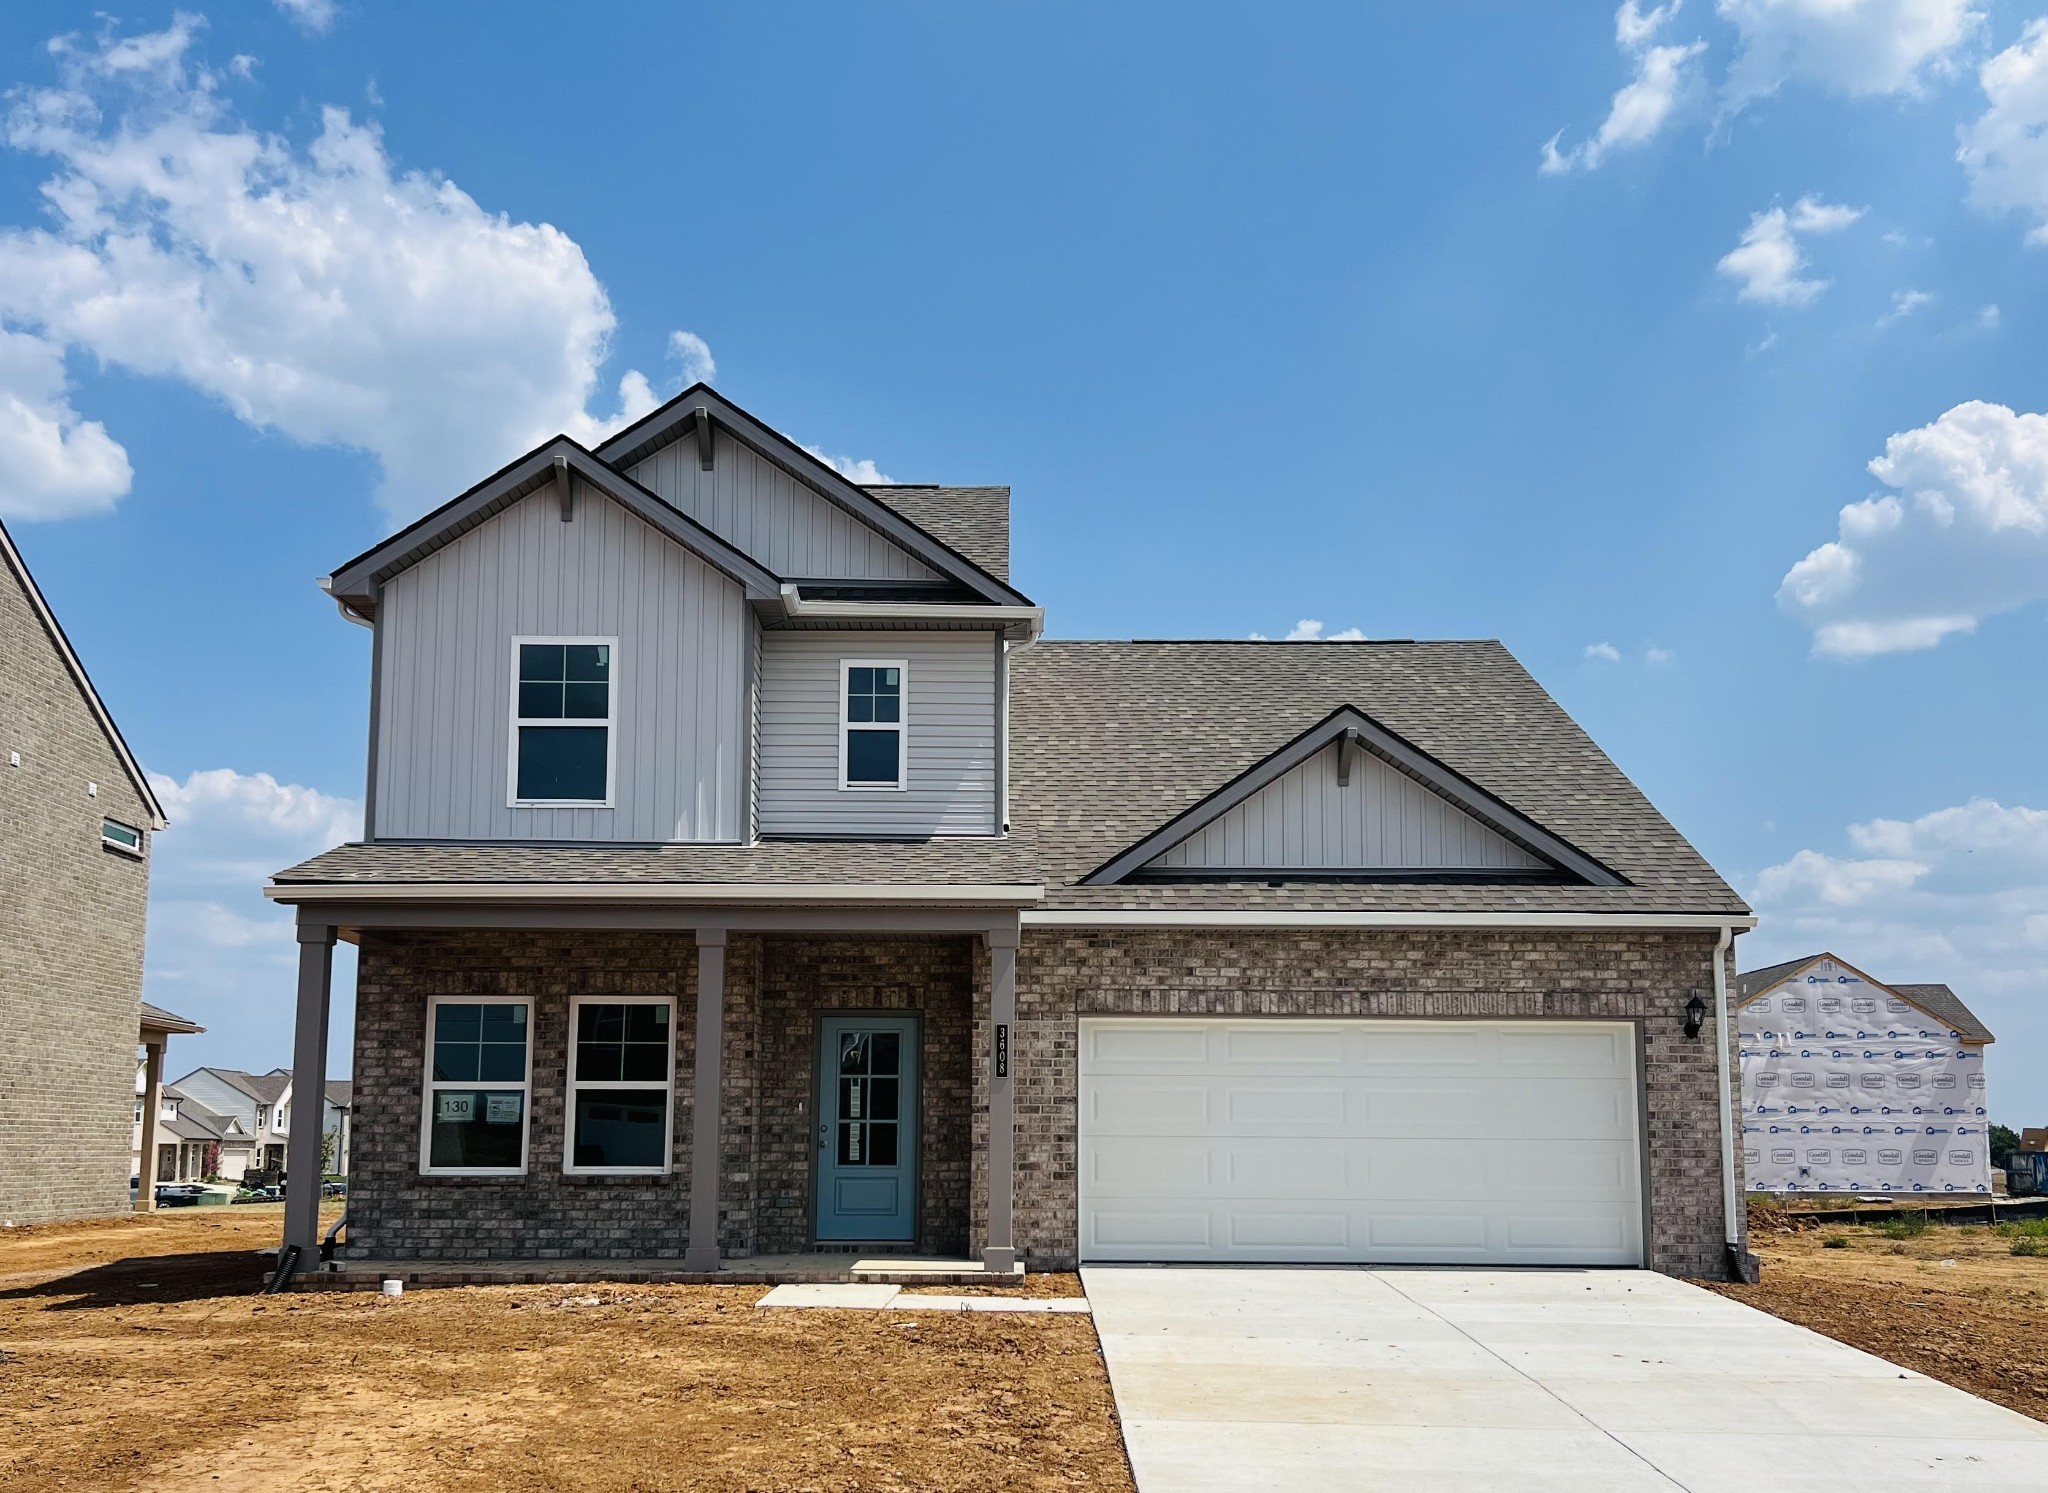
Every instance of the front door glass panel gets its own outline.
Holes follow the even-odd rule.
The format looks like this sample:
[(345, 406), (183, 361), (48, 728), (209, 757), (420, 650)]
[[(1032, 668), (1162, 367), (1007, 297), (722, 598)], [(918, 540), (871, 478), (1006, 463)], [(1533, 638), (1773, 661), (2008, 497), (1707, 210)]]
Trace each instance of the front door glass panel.
[(817, 1235), (820, 1240), (905, 1240), (915, 1238), (916, 1018), (894, 1017), (831, 1017), (822, 1022), (819, 1064)]

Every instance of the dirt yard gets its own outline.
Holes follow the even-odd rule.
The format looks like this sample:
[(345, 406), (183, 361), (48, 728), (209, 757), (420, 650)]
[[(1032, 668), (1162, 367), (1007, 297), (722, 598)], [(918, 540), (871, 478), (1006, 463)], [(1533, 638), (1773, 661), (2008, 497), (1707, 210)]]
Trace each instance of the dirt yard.
[(1981, 1226), (1928, 1226), (1917, 1232), (1861, 1224), (1813, 1224), (1793, 1233), (1752, 1231), (1752, 1246), (1764, 1263), (1761, 1285), (1721, 1285), (1712, 1289), (2039, 1419), (2048, 1422), (2048, 1239), (2036, 1234), (2021, 1247), (2044, 1247), (2043, 1254), (2013, 1254), (2016, 1236)]
[[(0, 1232), (0, 1489), (609, 1490), (1132, 1489), (1092, 1322), (1085, 1316), (755, 1310), (762, 1287), (604, 1286), (416, 1290), (395, 1301), (364, 1294), (258, 1295), (258, 1249), (276, 1242), (280, 1209), (221, 1208)], [(1029, 1288), (1050, 1295), (1075, 1290), (1071, 1278), (1049, 1278)]]

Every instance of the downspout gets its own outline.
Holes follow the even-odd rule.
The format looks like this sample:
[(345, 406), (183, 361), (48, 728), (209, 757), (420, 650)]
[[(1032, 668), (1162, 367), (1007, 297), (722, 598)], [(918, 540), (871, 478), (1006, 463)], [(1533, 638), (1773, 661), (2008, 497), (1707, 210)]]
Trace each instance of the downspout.
[(1733, 925), (1723, 925), (1714, 952), (1712, 973), (1715, 1002), (1720, 1139), (1727, 1277), (1732, 1280), (1755, 1283), (1759, 1272), (1755, 1258), (1743, 1247), (1740, 1209), (1744, 1206), (1737, 1180), (1731, 1075), (1729, 1065), (1729, 1015), (1726, 964), (1735, 933)]

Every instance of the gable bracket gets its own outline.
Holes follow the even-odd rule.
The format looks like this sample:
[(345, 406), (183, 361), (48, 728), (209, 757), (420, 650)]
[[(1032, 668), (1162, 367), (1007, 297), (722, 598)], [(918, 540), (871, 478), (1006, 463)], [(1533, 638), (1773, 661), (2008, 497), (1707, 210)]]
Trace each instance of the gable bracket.
[(564, 454), (553, 457), (553, 464), (560, 505), (560, 520), (565, 523), (573, 521), (574, 507), (572, 480), (568, 460)]
[(1346, 731), (1338, 738), (1337, 773), (1337, 783), (1340, 788), (1350, 787), (1353, 760), (1358, 748), (1358, 739), (1355, 732)]
[(701, 470), (708, 472), (714, 470), (714, 424), (707, 409), (699, 409), (695, 418), (695, 431)]

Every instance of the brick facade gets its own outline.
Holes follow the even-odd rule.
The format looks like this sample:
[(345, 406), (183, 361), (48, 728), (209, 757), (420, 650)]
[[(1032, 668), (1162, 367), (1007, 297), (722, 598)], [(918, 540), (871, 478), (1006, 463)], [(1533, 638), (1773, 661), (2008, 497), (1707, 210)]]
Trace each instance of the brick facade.
[(29, 599), (25, 579), (0, 557), (0, 1224), (116, 1214), (128, 1210), (148, 864), (102, 847), (100, 823), (108, 817), (146, 831), (152, 816)]
[[(687, 1246), (696, 1012), (696, 945), (690, 933), (364, 933), (361, 943), (357, 999), (349, 1253), (356, 1258), (680, 1258)], [(955, 1253), (965, 1248), (970, 954), (967, 939), (767, 938), (735, 934), (727, 945), (720, 1249), (731, 1256), (803, 1250), (810, 1245), (816, 1020), (826, 1010), (920, 1011), (924, 1043), (920, 1138), (920, 1250)], [(677, 1002), (675, 1121), (671, 1172), (662, 1178), (574, 1177), (563, 1174), (569, 999), (603, 995), (668, 996)], [(522, 1179), (419, 1176), (426, 1002), (433, 995), (533, 1000), (534, 1017), (528, 1171)]]
[[(1092, 1015), (1216, 1015), (1543, 1018), (1635, 1020), (1643, 1033), (1650, 1265), (1669, 1274), (1718, 1277), (1724, 1273), (1718, 1093), (1711, 1024), (1699, 1040), (1683, 1036), (1683, 1005), (1696, 992), (1711, 1003), (1714, 934), (1586, 933), (1545, 931), (1026, 930), (1019, 950), (1015, 1055), (1017, 1129), (1016, 1242), (1034, 1268), (1069, 1268), (1077, 1260), (1077, 1018)], [(974, 1230), (978, 1242), (984, 1228), (985, 1083), (976, 1083)], [(986, 999), (977, 1001), (977, 1050), (985, 1043)]]
[[(359, 980), (350, 1253), (367, 1258), (680, 1257), (686, 1241), (695, 953), (690, 934), (364, 934)], [(1650, 1264), (1671, 1274), (1719, 1276), (1723, 1269), (1717, 1079), (1711, 1035), (1683, 1036), (1683, 1006), (1695, 992), (1711, 1000), (1713, 934), (1498, 931), (1025, 931), (1020, 950), (1013, 1054), (1017, 1081), (1016, 1239), (1033, 1269), (1075, 1264), (1078, 1019), (1082, 1016), (1157, 1014), (1608, 1019), (1637, 1022), (1643, 1041)], [(734, 936), (728, 948), (721, 1248), (730, 1256), (803, 1250), (810, 1237), (816, 1018), (827, 1010), (918, 1010), (924, 1019), (919, 1248), (948, 1254), (980, 1249), (985, 1229), (988, 958), (977, 942), (961, 938)], [(672, 994), (679, 1002), (676, 1170), (662, 1179), (572, 1179), (560, 1175), (567, 1002), (571, 993)], [(515, 1182), (417, 1176), (425, 998), (435, 994), (531, 996), (537, 1004), (530, 1175)]]

